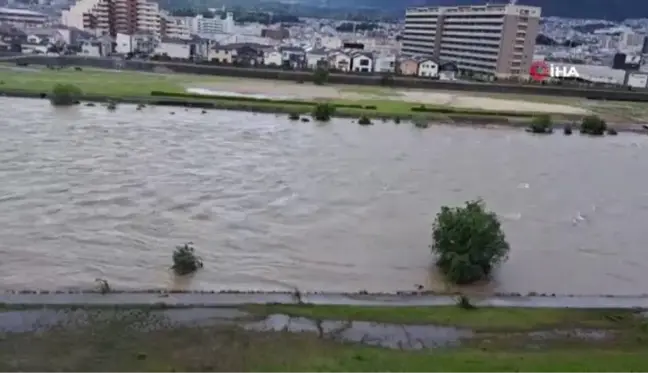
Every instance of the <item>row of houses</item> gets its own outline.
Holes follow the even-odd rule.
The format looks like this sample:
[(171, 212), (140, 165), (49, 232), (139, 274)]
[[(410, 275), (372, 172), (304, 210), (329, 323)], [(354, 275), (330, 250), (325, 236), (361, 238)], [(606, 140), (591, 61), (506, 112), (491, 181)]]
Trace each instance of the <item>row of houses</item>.
[(250, 43), (219, 45), (211, 45), (207, 48), (205, 56), (192, 55), (192, 50), (197, 51), (205, 48), (178, 47), (181, 45), (191, 45), (191, 42), (175, 40), (176, 41), (162, 41), (154, 51), (155, 55), (170, 59), (189, 60), (202, 59), (213, 63), (249, 66), (258, 66), (279, 67), (297, 70), (313, 70), (317, 68), (325, 68), (343, 72), (372, 73), (387, 73), (434, 78), (453, 79), (456, 72), (456, 65), (452, 63), (444, 63), (428, 57), (409, 57), (394, 55), (378, 54), (355, 50), (332, 50), (303, 48), (292, 46), (275, 47)]
[(21, 30), (11, 27), (0, 27), (0, 49), (30, 53), (57, 53), (78, 54), (90, 57), (121, 55), (133, 57), (173, 60), (188, 60), (230, 65), (281, 68), (296, 70), (313, 70), (317, 68), (324, 68), (344, 72), (369, 73), (387, 73), (434, 78), (453, 79), (457, 68), (451, 63), (444, 63), (427, 57), (408, 57), (391, 54), (372, 53), (359, 50), (330, 50), (319, 48), (305, 48), (294, 46), (274, 46), (252, 43), (217, 44), (212, 40), (194, 36), (190, 39), (156, 39), (152, 34), (138, 33), (134, 35), (118, 34), (114, 38), (109, 35), (97, 36), (69, 27), (38, 28)]

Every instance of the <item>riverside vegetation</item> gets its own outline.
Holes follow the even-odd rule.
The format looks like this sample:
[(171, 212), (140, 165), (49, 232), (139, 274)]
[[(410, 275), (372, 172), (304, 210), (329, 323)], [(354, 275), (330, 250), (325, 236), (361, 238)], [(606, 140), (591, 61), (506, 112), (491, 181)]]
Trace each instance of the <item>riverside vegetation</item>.
[[(583, 117), (580, 124), (580, 133), (585, 135), (596, 136), (602, 136), (606, 134), (611, 135), (616, 135), (617, 131), (613, 128), (609, 128), (603, 119), (595, 115), (592, 115)], [(532, 133), (539, 134), (549, 134), (553, 133), (553, 121), (550, 115), (544, 114), (533, 118), (529, 127), (527, 130)], [(563, 133), (566, 135), (572, 135), (572, 128), (570, 124), (566, 124), (563, 129)]]
[[(297, 99), (291, 100), (269, 99), (235, 96), (217, 96), (212, 97), (186, 93), (183, 86), (193, 79), (197, 85), (206, 80), (204, 76), (195, 76), (179, 74), (146, 74), (130, 71), (115, 71), (92, 69), (64, 69), (23, 72), (19, 71), (8, 73), (0, 70), (0, 77), (3, 81), (0, 92), (6, 95), (22, 95), (53, 98), (52, 85), (67, 84), (79, 87), (82, 100), (99, 101), (131, 102), (148, 104), (186, 106), (190, 107), (282, 113), (309, 114), (321, 100)], [(519, 125), (530, 122), (539, 113), (516, 111), (471, 109), (440, 105), (422, 105), (395, 99), (381, 99), (372, 94), (372, 99), (328, 99), (324, 101), (336, 107), (335, 116), (359, 118), (365, 116), (371, 119), (395, 119), (430, 121)], [(574, 119), (580, 115), (555, 113), (557, 119)], [(326, 72), (315, 71), (322, 77), (317, 80), (322, 84), (326, 84), (327, 80)], [(389, 87), (390, 76), (385, 76), (383, 86)], [(355, 89), (351, 86), (342, 90)], [(210, 78), (215, 80), (228, 78)]]
[[(298, 108), (310, 106), (313, 118), (319, 121), (328, 121), (342, 110), (346, 117), (353, 112), (360, 113), (358, 123), (362, 125), (371, 125), (371, 115), (362, 112), (378, 110), (377, 105), (342, 104), (328, 101), (320, 102), (313, 102), (298, 100), (281, 100), (263, 99), (235, 96), (220, 96), (216, 99), (194, 94), (186, 94), (152, 91), (151, 97), (165, 97), (171, 99), (154, 102), (154, 104), (171, 105), (183, 105), (207, 108), (242, 109), (273, 111), (288, 111), (290, 120), (299, 120), (304, 110)], [(501, 119), (509, 115), (517, 116), (522, 118), (527, 117), (530, 121), (528, 132), (543, 134), (549, 134), (553, 132), (553, 118), (548, 114), (537, 115), (530, 113), (490, 113), (474, 111), (469, 114), (475, 113), (475, 119), (486, 116), (492, 119), (497, 117)], [(80, 88), (72, 84), (56, 84), (48, 96), (53, 106), (66, 106), (78, 104), (84, 96)], [(582, 119), (580, 127), (581, 133), (589, 135), (598, 136), (605, 134), (615, 135), (616, 131), (608, 127), (604, 120), (597, 116), (587, 116)], [(415, 113), (445, 114), (461, 112), (451, 108), (426, 107), (424, 104), (410, 108)], [(429, 127), (428, 122), (433, 118), (419, 115), (410, 116), (416, 127), (423, 128)], [(108, 99), (106, 106), (111, 111), (117, 109), (117, 101), (113, 99)], [(214, 103), (215, 99), (220, 103), (233, 103), (239, 106), (220, 106)], [(565, 134), (571, 134), (571, 128), (568, 124), (564, 129)], [(399, 123), (401, 116), (393, 116), (394, 122)], [(182, 98), (192, 99), (187, 102)], [(384, 114), (379, 114), (380, 117), (385, 118)]]

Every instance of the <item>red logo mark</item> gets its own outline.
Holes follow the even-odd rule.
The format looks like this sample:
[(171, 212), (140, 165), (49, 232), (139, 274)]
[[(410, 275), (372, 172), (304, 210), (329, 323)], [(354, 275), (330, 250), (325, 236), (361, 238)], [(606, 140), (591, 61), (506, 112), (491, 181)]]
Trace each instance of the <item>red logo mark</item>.
[(551, 73), (549, 64), (543, 61), (536, 61), (531, 64), (530, 71), (530, 78), (536, 81), (541, 81), (545, 80), (550, 77)]

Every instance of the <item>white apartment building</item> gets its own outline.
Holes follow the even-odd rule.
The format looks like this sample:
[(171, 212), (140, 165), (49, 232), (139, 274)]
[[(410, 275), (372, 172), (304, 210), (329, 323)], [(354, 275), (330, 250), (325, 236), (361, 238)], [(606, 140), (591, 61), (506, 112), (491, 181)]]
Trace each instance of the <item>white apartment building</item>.
[(8, 24), (21, 27), (27, 27), (42, 26), (47, 20), (47, 16), (44, 14), (28, 10), (20, 9), (4, 8), (0, 8), (0, 23), (4, 24)]
[(620, 35), (618, 46), (618, 49), (622, 51), (628, 51), (639, 50), (643, 45), (644, 35), (632, 32), (625, 32)]
[(225, 18), (221, 19), (220, 17), (210, 18), (206, 18), (201, 15), (187, 19), (186, 21), (192, 33), (201, 35), (206, 34), (232, 33), (234, 28), (234, 17), (232, 12), (227, 12)]
[(461, 73), (500, 77), (527, 77), (529, 72), (535, 46), (535, 39), (538, 33), (542, 8), (512, 4), (487, 4), (476, 6), (465, 6), (410, 8), (406, 10), (406, 19), (401, 50), (403, 54), (426, 56), (445, 62), (454, 62)]

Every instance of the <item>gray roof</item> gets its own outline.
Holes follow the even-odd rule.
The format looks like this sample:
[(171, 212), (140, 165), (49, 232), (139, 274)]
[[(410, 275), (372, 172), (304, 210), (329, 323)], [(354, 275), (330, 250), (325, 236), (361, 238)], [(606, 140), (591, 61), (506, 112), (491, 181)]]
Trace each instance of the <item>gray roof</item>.
[(182, 44), (190, 44), (194, 41), (190, 40), (175, 38), (162, 38), (161, 42), (165, 43)]
[(292, 46), (282, 46), (284, 47), (279, 47), (279, 51), (284, 52), (305, 52), (303, 48)]
[(372, 54), (368, 52), (363, 52), (357, 51), (355, 52), (351, 52), (350, 55), (351, 58), (355, 58), (363, 56), (369, 58), (369, 59), (373, 59), (373, 55)]
[(222, 50), (224, 49), (229, 50), (238, 49), (244, 47), (249, 47), (255, 49), (265, 49), (270, 48), (270, 46), (257, 43), (231, 43), (233, 44), (219, 45), (214, 47), (214, 49), (218, 50)]
[(310, 54), (313, 55), (328, 55), (328, 51), (326, 49), (322, 48), (316, 48), (318, 49), (313, 49), (307, 52)]

